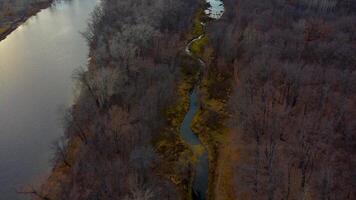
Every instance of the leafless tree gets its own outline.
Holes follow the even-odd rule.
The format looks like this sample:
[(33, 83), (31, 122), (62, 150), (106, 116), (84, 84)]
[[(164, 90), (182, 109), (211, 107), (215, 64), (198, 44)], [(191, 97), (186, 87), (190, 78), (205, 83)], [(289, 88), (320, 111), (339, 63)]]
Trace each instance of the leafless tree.
[(54, 154), (54, 156), (52, 160), (53, 163), (64, 163), (67, 167), (71, 167), (70, 160), (69, 162), (68, 157), (67, 148), (68, 140), (63, 137), (60, 137), (60, 138), (52, 143), (52, 147)]

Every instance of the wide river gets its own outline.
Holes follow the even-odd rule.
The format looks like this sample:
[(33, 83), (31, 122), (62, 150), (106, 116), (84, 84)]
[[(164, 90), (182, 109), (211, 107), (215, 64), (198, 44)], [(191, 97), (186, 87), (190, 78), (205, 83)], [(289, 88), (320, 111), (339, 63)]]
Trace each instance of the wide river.
[(0, 41), (0, 199), (9, 200), (19, 200), (28, 198), (16, 193), (16, 188), (27, 183), (35, 184), (42, 180), (49, 171), (51, 154), (50, 143), (63, 134), (58, 114), (61, 107), (66, 107), (71, 103), (73, 96), (73, 83), (71, 76), (74, 69), (82, 65), (86, 65), (88, 52), (88, 48), (80, 32), (86, 29), (87, 21), (98, 0), (67, 0), (55, 4), (50, 8), (43, 10), (19, 27), (4, 40)]

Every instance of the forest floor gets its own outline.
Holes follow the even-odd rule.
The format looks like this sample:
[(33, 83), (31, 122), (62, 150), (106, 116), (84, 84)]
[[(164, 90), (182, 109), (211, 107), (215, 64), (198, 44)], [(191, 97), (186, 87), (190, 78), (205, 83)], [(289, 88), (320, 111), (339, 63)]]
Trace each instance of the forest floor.
[(43, 9), (47, 8), (52, 4), (53, 0), (45, 0), (47, 1), (43, 1), (35, 3), (34, 3), (24, 9), (24, 11), (15, 13), (9, 13), (8, 11), (4, 11), (0, 10), (0, 41), (4, 39), (19, 26), (25, 22), (26, 20), (32, 16), (36, 15), (37, 13)]

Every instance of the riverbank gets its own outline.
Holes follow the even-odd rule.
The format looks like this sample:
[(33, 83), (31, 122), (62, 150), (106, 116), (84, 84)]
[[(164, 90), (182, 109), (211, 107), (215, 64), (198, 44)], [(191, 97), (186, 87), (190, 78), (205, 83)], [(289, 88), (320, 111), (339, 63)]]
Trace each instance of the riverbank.
[(45, 0), (45, 1), (33, 3), (28, 7), (24, 8), (26, 9), (20, 13), (19, 12), (15, 14), (4, 14), (5, 16), (4, 15), (0, 21), (0, 41), (4, 39), (11, 33), (15, 30), (28, 19), (32, 16), (36, 15), (38, 12), (49, 7), (53, 2), (53, 0)]

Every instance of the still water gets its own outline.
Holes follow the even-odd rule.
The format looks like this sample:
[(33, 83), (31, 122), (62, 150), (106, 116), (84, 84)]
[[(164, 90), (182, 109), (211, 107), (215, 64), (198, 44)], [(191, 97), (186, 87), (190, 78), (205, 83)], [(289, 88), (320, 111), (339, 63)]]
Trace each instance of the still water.
[(50, 144), (63, 133), (59, 119), (58, 108), (68, 106), (71, 102), (73, 91), (73, 83), (71, 76), (74, 69), (81, 65), (85, 65), (87, 60), (88, 48), (80, 33), (86, 29), (87, 19), (99, 0), (72, 0), (58, 2), (50, 8), (43, 10), (19, 27), (4, 40), (0, 41), (0, 199), (11, 200), (28, 199), (16, 193), (16, 188), (27, 183), (35, 183), (41, 181), (50, 168), (49, 161), (51, 157)]

